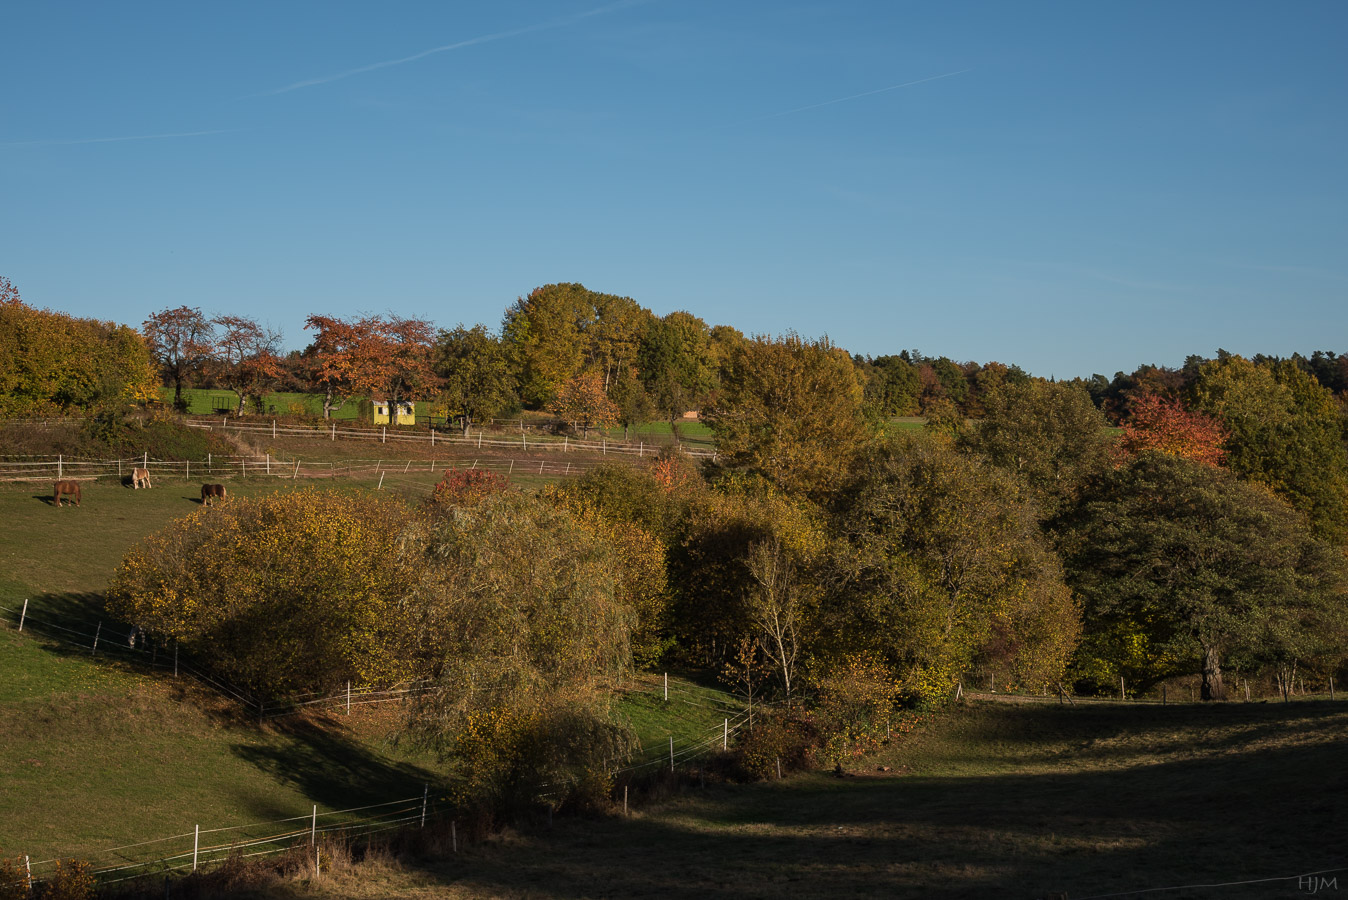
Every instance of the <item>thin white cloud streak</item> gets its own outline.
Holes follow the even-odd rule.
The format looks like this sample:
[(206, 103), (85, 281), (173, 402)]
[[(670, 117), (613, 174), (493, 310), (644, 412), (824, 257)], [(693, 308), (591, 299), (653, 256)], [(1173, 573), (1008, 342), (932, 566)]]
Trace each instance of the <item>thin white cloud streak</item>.
[(960, 70), (942, 74), (846, 96), (748, 119), (744, 122), (752, 122), (772, 119), (854, 100), (920, 84), (951, 77), (973, 71), (967, 68)]
[(262, 92), (251, 96), (272, 96), (326, 84), (369, 72), (411, 63), (430, 56), (483, 44), (562, 27), (596, 16), (624, 8), (645, 3), (651, 0), (620, 0), (613, 3), (566, 17), (511, 30), (491, 33), (428, 49), (408, 56), (377, 62), (328, 76), (303, 80), (274, 90)]
[(0, 143), (0, 147), (45, 146), (62, 146), (164, 139), (195, 137), (230, 133), (234, 130), (213, 130), (128, 136), (61, 140), (55, 139)]

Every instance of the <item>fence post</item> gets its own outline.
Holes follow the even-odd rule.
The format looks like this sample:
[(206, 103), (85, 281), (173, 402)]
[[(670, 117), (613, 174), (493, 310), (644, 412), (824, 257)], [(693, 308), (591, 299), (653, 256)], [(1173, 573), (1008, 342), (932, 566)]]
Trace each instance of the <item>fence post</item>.
[(25, 617), (26, 619), (26, 611), (29, 599), (25, 598), (22, 609), (18, 627), (18, 631), (22, 633)]
[(511, 461), (510, 459), (510, 464), (508, 472), (508, 476), (512, 474), (513, 474), (513, 462), (514, 464), (513, 458)]
[(331, 425), (331, 441), (335, 442), (335, 419)]
[(58, 454), (58, 480), (61, 480), (63, 477), (63, 455)]
[(1334, 680), (1332, 674), (1329, 678), (1329, 686), (1330, 698), (1332, 702), (1335, 698), (1335, 693)]
[(777, 777), (779, 781), (782, 777), (780, 757), (777, 757), (776, 759)]
[(174, 677), (175, 679), (179, 677), (178, 657), (178, 643), (175, 639), (174, 646)]
[(728, 718), (725, 718), (723, 724), (723, 750), (728, 750)]
[(268, 451), (265, 458), (265, 474), (270, 475), (270, 454)]
[(97, 626), (95, 635), (91, 650), (91, 656), (96, 653), (97, 646), (101, 632), (101, 620)]
[(451, 820), (451, 829), (452, 849), (454, 853), (457, 853), (457, 834), (456, 821)]
[(276, 434), (276, 421), (277, 420), (273, 419), (272, 426), (272, 436), (275, 440)]
[(122, 465), (122, 461), (120, 458), (117, 460), (118, 468), (118, 473), (119, 481), (123, 476)]
[(194, 831), (194, 837), (193, 858), (192, 869), (195, 873), (197, 869), (198, 862), (199, 834), (200, 826), (197, 824)]
[(384, 474), (381, 470), (379, 482), (376, 490), (382, 490), (382, 482), (384, 478)]
[(644, 440), (639, 443), (639, 457), (644, 457)]
[(349, 715), (351, 706), (351, 686), (349, 680), (346, 687), (346, 714)]
[(142, 468), (145, 468), (148, 472), (148, 451), (143, 452), (143, 463)]
[(25, 854), (24, 858), (27, 883), (27, 889), (30, 895), (32, 894), (32, 883), (31, 864), (29, 855)]
[(1126, 698), (1125, 684), (1123, 676), (1120, 676), (1120, 700), (1124, 701)]
[(311, 846), (316, 846), (316, 803), (313, 807), (311, 823)]
[(429, 787), (428, 783), (424, 785), (423, 796), (423, 800), (420, 821), (420, 827), (424, 828), (427, 812)]
[(298, 470), (301, 462), (297, 459), (295, 463), (294, 470), (292, 474), (292, 480), (296, 480), (298, 475)]
[(1167, 685), (1163, 684), (1163, 688), (1162, 701), (1163, 705), (1167, 705), (1168, 700), (1167, 693)]
[(381, 437), (381, 443), (386, 443), (387, 433), (387, 426), (382, 426)]
[(544, 470), (544, 461), (540, 459), (540, 467), (539, 474), (542, 475)]
[(667, 671), (664, 675), (664, 686), (663, 699), (667, 702), (669, 698), (668, 695), (668, 676)]
[(190, 460), (185, 461), (186, 468), (186, 472), (185, 477), (190, 481)]
[(212, 454), (208, 451), (208, 459), (207, 461), (208, 475), (212, 469)]
[(435, 443), (435, 429), (433, 424), (430, 429), (431, 440), (430, 441), (432, 449)]
[(624, 797), (623, 804), (624, 816), (628, 815), (628, 785), (624, 784)]
[(671, 734), (669, 738), (670, 754), (671, 774), (673, 774), (675, 770), (674, 751), (674, 739)]

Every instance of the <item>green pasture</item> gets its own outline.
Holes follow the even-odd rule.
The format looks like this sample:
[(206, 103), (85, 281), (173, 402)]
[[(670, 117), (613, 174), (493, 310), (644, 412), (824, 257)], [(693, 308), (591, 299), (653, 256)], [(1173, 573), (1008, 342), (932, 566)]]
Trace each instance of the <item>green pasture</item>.
[[(91, 855), (111, 847), (214, 827), (303, 815), (316, 803), (322, 811), (415, 796), (439, 778), (434, 760), (390, 744), (397, 712), (376, 707), (345, 717), (275, 719), (260, 727), (250, 712), (192, 682), (109, 659), (106, 642), (101, 652), (54, 641), (32, 626), (42, 622), (90, 632), (103, 622), (103, 641), (125, 640), (126, 630), (103, 616), (103, 592), (116, 565), (133, 542), (198, 509), (200, 482), (156, 476), (154, 488), (135, 491), (111, 480), (85, 483), (81, 507), (52, 507), (45, 482), (0, 484), (0, 605), (16, 612), (28, 598), (29, 629), (19, 635), (14, 612), (0, 612), (0, 818), (0, 856), (26, 854), (39, 861), (62, 855)], [(661, 748), (673, 733), (679, 743), (712, 727), (708, 711), (697, 704), (715, 704), (717, 692), (672, 678), (673, 703), (646, 704), (650, 686), (644, 682), (619, 704), (647, 745)], [(439, 473), (388, 473), (382, 489), (414, 501), (428, 493)], [(249, 496), (306, 486), (310, 482), (251, 476), (228, 481), (231, 496)], [(336, 479), (332, 483), (349, 490), (374, 490), (378, 479)]]

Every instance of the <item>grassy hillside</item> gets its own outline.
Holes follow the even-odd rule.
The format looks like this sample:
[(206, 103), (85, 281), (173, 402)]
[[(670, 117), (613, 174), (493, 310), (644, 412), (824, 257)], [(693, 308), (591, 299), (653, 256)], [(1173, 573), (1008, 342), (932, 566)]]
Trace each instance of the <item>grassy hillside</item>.
[[(424, 784), (438, 782), (434, 759), (394, 747), (388, 740), (399, 720), (395, 707), (357, 707), (350, 718), (340, 714), (271, 720), (260, 728), (251, 714), (186, 680), (109, 661), (106, 643), (125, 638), (125, 627), (115, 627), (102, 612), (102, 593), (116, 564), (135, 541), (197, 508), (199, 482), (162, 477), (153, 489), (136, 491), (111, 482), (86, 482), (82, 507), (54, 509), (42, 484), (0, 484), (0, 605), (16, 612), (28, 598), (29, 630), (18, 635), (13, 612), (0, 612), (0, 799), (0, 855), (27, 854), (37, 861), (60, 855), (90, 855), (110, 847), (211, 827), (300, 815), (317, 803), (321, 811), (419, 795)], [(620, 705), (653, 755), (662, 756), (673, 733), (681, 750), (695, 738), (701, 740), (731, 705), (722, 694), (675, 678), (670, 704), (655, 698), (656, 681), (643, 681)], [(43, 622), (91, 633), (101, 620), (105, 644), (100, 654), (45, 639), (32, 625)], [(403, 491), (410, 501), (422, 497), (440, 473), (427, 470), (387, 476), (384, 491)], [(252, 496), (307, 483), (252, 476), (229, 483), (232, 496)], [(332, 481), (348, 490), (373, 489), (377, 479)]]

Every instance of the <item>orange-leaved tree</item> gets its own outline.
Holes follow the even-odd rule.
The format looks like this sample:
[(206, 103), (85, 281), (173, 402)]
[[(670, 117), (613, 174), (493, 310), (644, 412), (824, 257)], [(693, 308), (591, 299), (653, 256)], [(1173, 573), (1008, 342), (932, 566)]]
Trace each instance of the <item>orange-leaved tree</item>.
[(587, 437), (590, 427), (611, 427), (617, 423), (618, 409), (605, 393), (602, 376), (594, 372), (575, 376), (562, 385), (553, 401), (547, 407), (548, 411), (569, 422), (575, 428), (579, 428)]
[(152, 354), (164, 374), (174, 385), (174, 407), (180, 409), (186, 407), (181, 394), (184, 383), (200, 370), (210, 358), (214, 348), (214, 327), (200, 309), (184, 306), (163, 310), (151, 314), (142, 325), (142, 330)]
[(1212, 466), (1221, 466), (1227, 457), (1224, 445), (1231, 433), (1216, 417), (1187, 410), (1178, 400), (1168, 399), (1153, 393), (1145, 393), (1132, 398), (1130, 405), (1130, 414), (1123, 424), (1123, 433), (1116, 446), (1124, 458), (1131, 458), (1149, 449)]
[(259, 324), (255, 319), (236, 315), (222, 315), (213, 319), (211, 323), (219, 328), (213, 354), (219, 383), (233, 392), (238, 398), (237, 414), (242, 415), (248, 396), (259, 396), (279, 379), (283, 372), (280, 354), (281, 336), (279, 332)]

